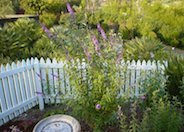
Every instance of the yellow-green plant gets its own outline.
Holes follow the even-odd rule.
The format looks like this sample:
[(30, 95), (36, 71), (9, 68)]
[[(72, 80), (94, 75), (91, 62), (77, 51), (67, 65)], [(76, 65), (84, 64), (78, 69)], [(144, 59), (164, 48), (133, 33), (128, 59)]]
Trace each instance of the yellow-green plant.
[(124, 54), (124, 58), (130, 60), (158, 60), (165, 59), (164, 56), (163, 47), (160, 41), (158, 40), (153, 39), (145, 37), (141, 37), (143, 38), (136, 38), (126, 42), (124, 46), (125, 50)]

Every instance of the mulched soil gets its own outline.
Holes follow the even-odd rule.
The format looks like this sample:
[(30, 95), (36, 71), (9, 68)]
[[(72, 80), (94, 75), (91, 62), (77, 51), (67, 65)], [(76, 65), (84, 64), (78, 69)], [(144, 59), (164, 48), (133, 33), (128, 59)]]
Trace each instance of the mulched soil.
[[(64, 107), (59, 105), (56, 105), (52, 106), (46, 106), (44, 110), (42, 111), (39, 110), (38, 106), (35, 107), (22, 114), (14, 119), (5, 124), (0, 127), (0, 132), (32, 132), (32, 131), (34, 127), (39, 121), (47, 116), (48, 116), (48, 112), (55, 110), (62, 110), (62, 107)], [(81, 132), (93, 132), (93, 130), (83, 121), (81, 121), (79, 120), (81, 127)], [(111, 127), (113, 126), (110, 126), (103, 131), (106, 132), (120, 132), (119, 128), (117, 126)]]

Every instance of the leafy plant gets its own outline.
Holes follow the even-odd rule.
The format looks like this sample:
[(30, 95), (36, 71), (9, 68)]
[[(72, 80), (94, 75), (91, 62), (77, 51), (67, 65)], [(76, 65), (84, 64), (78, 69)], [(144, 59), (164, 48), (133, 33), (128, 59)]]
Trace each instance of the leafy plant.
[(42, 14), (43, 12), (46, 8), (46, 2), (43, 0), (21, 0), (20, 2), (21, 6), (25, 11), (27, 13)]
[(30, 57), (31, 53), (31, 48), (33, 48), (34, 43), (41, 37), (42, 31), (39, 24), (34, 21), (36, 20), (28, 19), (20, 19), (15, 22), (9, 23), (2, 28), (0, 30), (0, 51), (3, 57), (9, 57), (13, 60), (17, 59), (21, 59)]
[(124, 48), (125, 46), (125, 49), (124, 58), (130, 60), (159, 60), (163, 58), (164, 58), (163, 51), (163, 46), (162, 46), (160, 41), (157, 40), (144, 37), (142, 38), (136, 38), (132, 40), (126, 42)]
[(5, 16), (3, 15), (13, 14), (14, 12), (12, 2), (11, 0), (1, 0), (0, 3), (0, 17)]
[(183, 88), (182, 85), (182, 81), (184, 80), (182, 80), (184, 76), (184, 59), (182, 57), (175, 56), (171, 57), (168, 61), (168, 65), (165, 66), (165, 73), (168, 78), (166, 84), (166, 89), (168, 92), (170, 96), (177, 96), (180, 100), (184, 101), (182, 95)]
[(56, 22), (56, 15), (51, 13), (45, 13), (41, 15), (40, 16), (40, 21), (48, 27), (52, 27)]

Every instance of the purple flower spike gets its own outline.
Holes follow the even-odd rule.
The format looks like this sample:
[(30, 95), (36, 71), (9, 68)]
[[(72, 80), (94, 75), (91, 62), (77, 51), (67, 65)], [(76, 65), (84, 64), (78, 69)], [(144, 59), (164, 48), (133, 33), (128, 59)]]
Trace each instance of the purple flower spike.
[(74, 12), (69, 3), (67, 3), (67, 9), (71, 16), (74, 16)]
[(92, 41), (95, 47), (95, 50), (98, 51), (100, 50), (99, 43), (96, 37), (97, 36), (92, 36)]
[(90, 62), (91, 59), (91, 56), (87, 49), (88, 48), (84, 48), (84, 52)]
[(101, 24), (97, 24), (97, 28), (99, 32), (100, 32), (103, 39), (106, 40), (107, 38), (107, 37), (103, 29), (100, 25)]
[(50, 39), (51, 37), (52, 39), (53, 35), (47, 27), (43, 24), (41, 24), (41, 26), (43, 30), (47, 35)]
[(99, 104), (97, 104), (95, 108), (98, 110), (100, 110), (101, 109), (101, 105)]

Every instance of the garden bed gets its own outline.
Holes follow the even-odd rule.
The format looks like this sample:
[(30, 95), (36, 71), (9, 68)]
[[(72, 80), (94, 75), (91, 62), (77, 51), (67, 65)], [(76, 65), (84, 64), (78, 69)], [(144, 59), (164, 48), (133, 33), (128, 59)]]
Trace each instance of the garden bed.
[[(3, 132), (8, 132), (12, 131), (21, 132), (32, 132), (33, 129), (36, 124), (42, 119), (50, 115), (54, 114), (54, 112), (59, 111), (62, 113), (63, 113), (62, 109), (65, 109), (64, 106), (60, 105), (52, 105), (54, 106), (47, 105), (43, 111), (41, 111), (39, 110), (38, 106), (35, 107), (22, 114), (16, 118), (5, 124), (0, 127), (0, 131)], [(80, 120), (79, 119), (82, 131), (83, 132), (92, 132), (92, 129), (83, 121)], [(107, 130), (104, 131), (109, 132), (115, 131), (118, 132), (120, 131), (118, 127), (114, 126), (116, 127), (108, 127)], [(68, 112), (70, 113), (69, 110)], [(55, 110), (57, 111), (54, 111)]]

